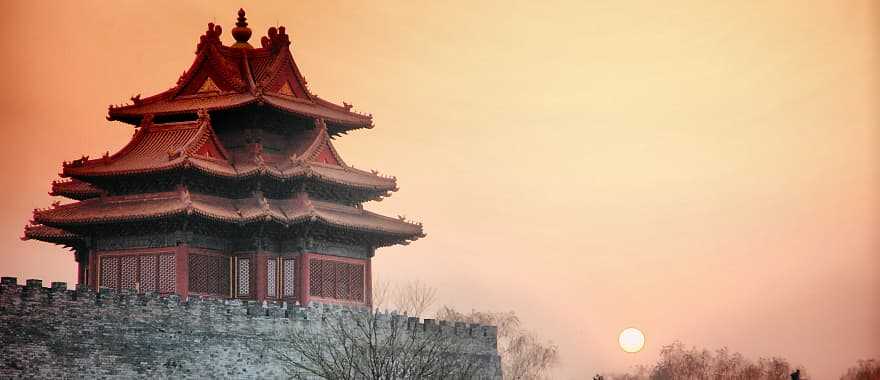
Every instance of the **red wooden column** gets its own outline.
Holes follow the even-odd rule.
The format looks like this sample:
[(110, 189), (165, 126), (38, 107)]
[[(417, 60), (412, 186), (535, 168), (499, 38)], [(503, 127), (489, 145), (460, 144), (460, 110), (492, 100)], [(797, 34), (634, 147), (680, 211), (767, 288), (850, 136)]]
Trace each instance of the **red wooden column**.
[(86, 269), (88, 266), (88, 264), (83, 262), (79, 260), (77, 260), (77, 265), (78, 263), (77, 269), (78, 273), (77, 274), (77, 284), (84, 284), (86, 280), (85, 275), (86, 277)]
[(364, 288), (365, 286), (364, 301), (368, 308), (372, 308), (372, 281), (371, 258), (367, 258), (365, 262), (365, 269)]
[(88, 257), (88, 265), (89, 269), (88, 274), (88, 278), (86, 279), (88, 287), (94, 289), (98, 289), (98, 283), (97, 277), (98, 273), (99, 261), (96, 253), (94, 250), (90, 250)]
[(309, 292), (310, 294), (309, 284), (310, 278), (309, 267), (310, 253), (303, 253), (298, 260), (299, 264), (298, 286), (297, 297), (301, 305), (306, 306), (310, 300)]
[(256, 299), (260, 301), (267, 299), (267, 263), (268, 255), (263, 253), (260, 249), (254, 256), (254, 261), (256, 266), (254, 275), (255, 277), (255, 285), (254, 294)]
[(175, 255), (176, 263), (175, 261), (176, 275), (176, 293), (185, 299), (188, 298), (189, 292), (188, 286), (189, 280), (189, 269), (188, 265), (189, 261), (189, 248), (187, 244), (183, 243), (179, 243), (176, 248)]

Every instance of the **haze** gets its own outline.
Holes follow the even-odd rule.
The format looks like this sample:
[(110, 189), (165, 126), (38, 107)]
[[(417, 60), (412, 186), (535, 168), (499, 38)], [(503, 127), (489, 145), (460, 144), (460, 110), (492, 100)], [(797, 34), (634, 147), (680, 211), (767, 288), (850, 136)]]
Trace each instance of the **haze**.
[[(563, 357), (557, 377), (579, 379), (655, 361), (661, 345), (676, 340), (709, 348), (729, 347), (750, 357), (779, 355), (806, 366), (815, 379), (835, 379), (860, 358), (880, 357), (880, 84), (878, 46), (880, 15), (876, 1), (864, 1), (488, 2), (177, 2), (10, 2), (4, 7), (0, 93), (4, 147), (0, 152), (4, 185), (0, 199), (0, 275), (75, 283), (74, 257), (57, 246), (18, 240), (33, 208), (51, 204), (47, 191), (63, 161), (120, 149), (133, 134), (132, 126), (104, 121), (108, 104), (169, 89), (192, 61), (195, 47), (208, 22), (221, 23), (227, 45), (237, 9), (244, 6), (257, 42), (270, 25), (286, 24), (296, 58), (314, 93), (374, 114), (376, 128), (337, 138), (337, 147), (348, 163), (397, 176), (402, 191), (367, 208), (424, 221), (428, 237), (409, 246), (381, 249), (372, 266), (380, 279), (397, 282), (419, 279), (440, 288), (441, 302), (462, 309), (516, 310), (526, 325), (560, 345)], [(648, 346), (639, 354), (624, 354), (617, 345), (617, 333), (632, 325), (646, 332)]]

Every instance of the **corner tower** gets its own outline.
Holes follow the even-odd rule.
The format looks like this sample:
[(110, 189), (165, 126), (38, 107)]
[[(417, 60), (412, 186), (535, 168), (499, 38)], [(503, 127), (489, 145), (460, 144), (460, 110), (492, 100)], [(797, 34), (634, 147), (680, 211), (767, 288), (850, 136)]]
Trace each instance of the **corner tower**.
[(63, 163), (62, 180), (53, 182), (51, 195), (69, 198), (75, 202), (34, 211), (33, 220), (25, 229), (23, 237), (71, 247), (79, 266), (78, 282), (92, 287), (263, 300), (312, 301), (369, 306), (371, 302), (370, 262), (377, 248), (412, 241), (424, 236), (421, 225), (363, 210), (363, 202), (378, 200), (397, 190), (396, 179), (356, 169), (346, 164), (332, 144), (334, 138), (353, 130), (373, 128), (371, 116), (352, 112), (350, 104), (336, 105), (311, 94), (290, 50), (290, 41), (284, 27), (270, 28), (257, 49), (249, 43), (251, 33), (243, 10), (239, 10), (232, 46), (223, 46), (221, 26), (210, 24), (198, 43), (195, 60), (171, 89), (149, 97), (133, 97), (131, 104), (109, 108), (108, 120), (134, 125), (135, 132), (131, 141), (117, 153)]

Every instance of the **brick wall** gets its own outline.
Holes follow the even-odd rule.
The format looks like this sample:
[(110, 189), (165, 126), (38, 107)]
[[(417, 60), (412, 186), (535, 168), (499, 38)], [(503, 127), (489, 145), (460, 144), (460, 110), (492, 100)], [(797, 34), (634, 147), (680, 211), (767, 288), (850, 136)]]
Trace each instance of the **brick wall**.
[[(136, 378), (291, 378), (296, 372), (280, 354), (295, 328), (308, 324), (320, 332), (320, 321), (330, 313), (341, 314), (342, 307), (318, 304), (303, 307), (283, 304), (206, 299), (191, 297), (185, 301), (176, 295), (161, 297), (154, 294), (103, 291), (97, 294), (86, 288), (67, 290), (65, 283), (52, 283), (51, 288), (43, 288), (40, 280), (28, 280), (25, 286), (17, 285), (15, 278), (4, 277), (0, 286), (0, 378)], [(473, 353), (485, 358), (493, 378), (500, 378), (495, 327), (446, 323), (410, 318), (406, 320), (408, 329), (438, 329), (472, 342)], [(387, 314), (386, 318), (403, 318)]]

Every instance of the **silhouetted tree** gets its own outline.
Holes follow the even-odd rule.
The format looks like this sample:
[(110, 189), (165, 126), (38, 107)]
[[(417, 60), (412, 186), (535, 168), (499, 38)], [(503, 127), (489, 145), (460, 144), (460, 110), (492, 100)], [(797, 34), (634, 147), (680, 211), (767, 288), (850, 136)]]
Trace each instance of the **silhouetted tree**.
[(446, 333), (438, 329), (408, 329), (405, 318), (397, 319), (363, 310), (359, 311), (345, 311), (338, 314), (324, 314), (322, 321), (310, 321), (297, 326), (286, 350), (280, 349), (276, 352), (298, 371), (292, 375), (299, 378), (317, 378), (337, 380), (438, 379), (469, 379), (484, 378), (491, 369), (486, 357), (478, 355), (479, 351), (467, 338)]
[(880, 363), (875, 359), (870, 359), (868, 360), (860, 360), (855, 367), (850, 368), (840, 379), (843, 380), (880, 380)]
[(695, 347), (687, 348), (680, 342), (676, 342), (661, 348), (660, 357), (656, 364), (650, 368), (642, 367), (637, 367), (633, 373), (621, 374), (608, 374), (604, 377), (609, 380), (788, 380), (793, 369), (786, 359), (777, 357), (761, 358), (756, 362), (751, 362), (738, 353), (731, 353), (726, 347), (713, 352)]
[(373, 306), (377, 309), (389, 308), (397, 312), (411, 316), (425, 317), (427, 312), (433, 307), (436, 301), (437, 289), (419, 281), (417, 280), (399, 284), (392, 284), (388, 282), (376, 282), (373, 287)]
[(484, 312), (472, 311), (466, 314), (447, 306), (443, 306), (437, 313), (436, 319), (497, 326), (498, 332), (498, 350), (501, 357), (502, 369), (505, 379), (514, 380), (530, 380), (546, 378), (549, 372), (558, 362), (558, 347), (551, 343), (543, 343), (532, 333), (521, 328), (519, 318), (512, 312)]
[[(498, 333), (498, 350), (505, 379), (528, 380), (545, 378), (550, 370), (558, 363), (558, 347), (550, 343), (541, 342), (536, 335), (521, 328), (519, 319), (514, 312), (481, 312), (475, 311), (465, 314), (445, 305), (435, 315), (435, 319), (453, 322), (462, 322), (496, 326)], [(375, 308), (390, 308), (400, 313), (412, 316), (424, 316), (436, 301), (437, 289), (418, 281), (412, 281), (397, 285), (386, 282), (377, 282), (373, 288), (373, 303)]]

